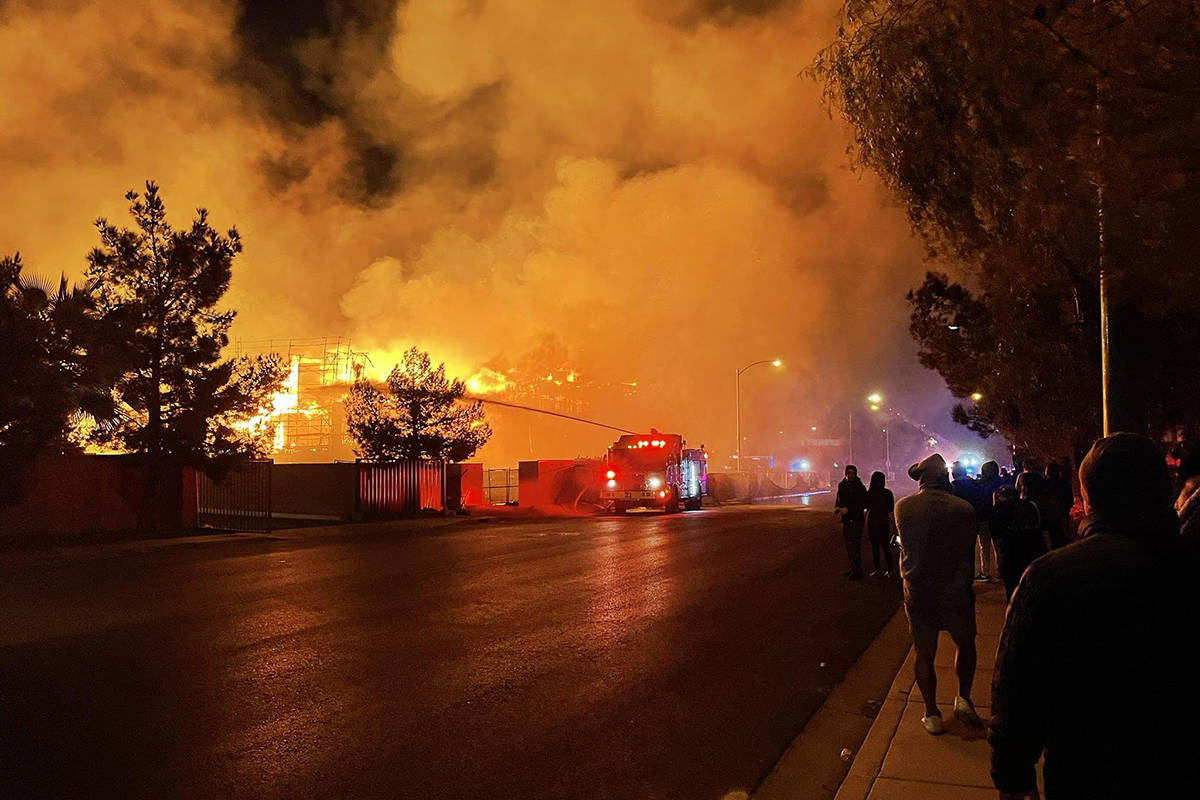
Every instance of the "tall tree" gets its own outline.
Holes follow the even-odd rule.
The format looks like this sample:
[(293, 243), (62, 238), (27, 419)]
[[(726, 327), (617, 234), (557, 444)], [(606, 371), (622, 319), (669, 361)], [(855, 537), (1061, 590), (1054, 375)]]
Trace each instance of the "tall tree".
[(119, 423), (101, 434), (127, 450), (149, 454), (152, 466), (168, 459), (205, 466), (242, 455), (259, 454), (266, 446), (265, 438), (234, 426), (235, 421), (252, 416), (268, 405), (270, 395), (279, 390), (285, 373), (276, 358), (221, 358), (235, 311), (217, 309), (230, 283), (234, 259), (243, 246), (235, 228), (222, 235), (209, 224), (206, 210), (199, 208), (190, 226), (179, 231), (170, 226), (157, 185), (147, 181), (144, 197), (133, 190), (126, 194), (134, 228), (119, 228), (102, 218), (96, 222), (102, 244), (89, 254), (89, 278), (95, 285), (97, 313), (121, 367), (114, 382), (114, 396), (123, 414)]
[[(110, 423), (114, 410), (108, 387), (103, 348), (86, 344), (98, 332), (90, 286), (69, 286), (64, 276), (55, 287), (24, 275), (20, 254), (0, 259), (0, 472), (10, 477), (18, 476), (38, 453), (76, 450), (79, 443), (70, 436), (73, 420), (84, 414), (100, 425)], [(19, 494), (19, 481), (7, 480), (0, 488), (0, 505)]]
[(465, 387), (462, 381), (446, 379), (444, 363), (433, 368), (428, 354), (414, 347), (404, 354), (402, 363), (394, 367), (386, 380), (387, 394), (365, 380), (356, 381), (345, 401), (348, 427), (356, 443), (356, 452), (363, 458), (373, 461), (428, 458), (461, 461), (469, 458), (489, 440), (491, 433), (480, 401), (463, 402)]
[(0, 375), (0, 446), (18, 446), (23, 442), (35, 447), (70, 447), (65, 437), (68, 417), (78, 410), (103, 412), (104, 389), (94, 383), (98, 379), (85, 342), (94, 326), (90, 313), (94, 307), (89, 286), (69, 286), (64, 276), (56, 287), (22, 274), (24, 266), (19, 254), (0, 259)]
[(827, 98), (853, 126), (857, 163), (876, 171), (901, 201), (935, 256), (960, 265), (958, 282), (934, 273), (912, 295), (912, 329), (924, 363), (940, 372), (957, 396), (983, 393), (979, 403), (960, 405), (955, 418), (984, 433), (998, 430), (1026, 449), (1056, 456), (1068, 447), (1078, 450), (1099, 431), (1099, 273), (1102, 262), (1112, 291), (1114, 376), (1119, 425), (1144, 431), (1198, 420), (1194, 399), (1200, 389), (1200, 338), (1186, 320), (1200, 310), (1194, 287), (1200, 278), (1194, 210), (1200, 199), (1200, 6), (1192, 0), (1127, 3), (1120, 0), (974, 3), (967, 0), (850, 0), (836, 40), (818, 57), (813, 70), (825, 83)]

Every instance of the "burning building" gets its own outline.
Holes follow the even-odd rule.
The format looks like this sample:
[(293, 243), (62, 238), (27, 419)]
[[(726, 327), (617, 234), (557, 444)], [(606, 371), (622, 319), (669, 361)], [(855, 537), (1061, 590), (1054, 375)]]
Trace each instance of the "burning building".
[(289, 368), (282, 390), (273, 397), (271, 408), (262, 415), (261, 422), (273, 426), (272, 458), (280, 462), (310, 462), (354, 459), (353, 444), (348, 437), (342, 401), (355, 380), (367, 374), (371, 362), (366, 353), (354, 351), (348, 338), (318, 338), (239, 341), (236, 348), (238, 355), (269, 353), (278, 355)]

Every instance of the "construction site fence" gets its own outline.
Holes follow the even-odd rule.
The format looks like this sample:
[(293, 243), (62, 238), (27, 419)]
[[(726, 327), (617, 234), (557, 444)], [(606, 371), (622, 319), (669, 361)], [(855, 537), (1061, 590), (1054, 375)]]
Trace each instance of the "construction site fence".
[(411, 513), (427, 510), (441, 511), (447, 508), (446, 485), (446, 461), (409, 460), (383, 463), (359, 463), (359, 511), (363, 516), (372, 517)]

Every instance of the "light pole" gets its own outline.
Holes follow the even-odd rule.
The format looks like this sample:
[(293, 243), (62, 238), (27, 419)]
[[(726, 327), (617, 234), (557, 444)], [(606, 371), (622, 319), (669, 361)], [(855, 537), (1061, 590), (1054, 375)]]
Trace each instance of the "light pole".
[[(885, 433), (886, 463), (885, 467), (889, 480), (892, 480), (892, 471), (890, 457), (890, 431), (888, 427), (884, 427), (883, 432)], [(881, 393), (877, 391), (868, 395), (866, 399), (869, 405), (870, 411), (876, 412), (881, 409), (883, 402), (883, 397)]]
[(848, 436), (849, 454), (847, 464), (854, 464), (853, 451), (853, 430), (852, 426), (853, 420), (853, 411), (852, 407), (848, 413)]
[(737, 470), (740, 475), (742, 471), (741, 446), (742, 437), (740, 431), (740, 377), (742, 373), (755, 366), (762, 364), (770, 364), (776, 368), (782, 365), (781, 359), (765, 359), (754, 362), (736, 370), (735, 375), (735, 417)]

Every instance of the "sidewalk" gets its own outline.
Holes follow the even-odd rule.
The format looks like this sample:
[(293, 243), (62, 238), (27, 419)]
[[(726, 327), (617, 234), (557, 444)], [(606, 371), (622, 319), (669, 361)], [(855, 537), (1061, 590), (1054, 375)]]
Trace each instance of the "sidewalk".
[[(836, 800), (897, 800), (910, 798), (928, 800), (995, 800), (997, 795), (990, 778), (990, 750), (986, 740), (986, 729), (971, 729), (952, 716), (952, 703), (958, 687), (953, 665), (955, 649), (948, 635), (942, 632), (935, 661), (937, 676), (937, 702), (943, 711), (946, 733), (940, 737), (927, 734), (920, 722), (924, 706), (913, 676), (913, 654), (911, 650), (836, 796)], [(978, 664), (972, 689), (977, 711), (986, 722), (990, 715), (990, 690), (994, 662), (1006, 606), (1002, 584), (976, 584), (977, 647)]]
[[(911, 647), (857, 752), (853, 753), (850, 769), (837, 790), (834, 800), (995, 800), (997, 793), (990, 780), (990, 750), (986, 740), (986, 729), (973, 729), (954, 719), (952, 712), (953, 699), (958, 690), (953, 666), (955, 649), (948, 635), (942, 632), (935, 660), (938, 704), (943, 714), (945, 733), (939, 737), (927, 734), (920, 721), (925, 708), (915, 682)], [(996, 651), (1004, 619), (1006, 604), (1002, 585), (976, 583), (976, 600), (978, 664), (972, 690), (977, 711), (986, 723), (990, 715), (990, 688)], [(798, 763), (789, 764), (790, 750), (781, 760), (756, 797), (807, 799), (816, 795), (811, 789), (801, 788)], [(904, 622), (902, 610), (882, 634)]]

